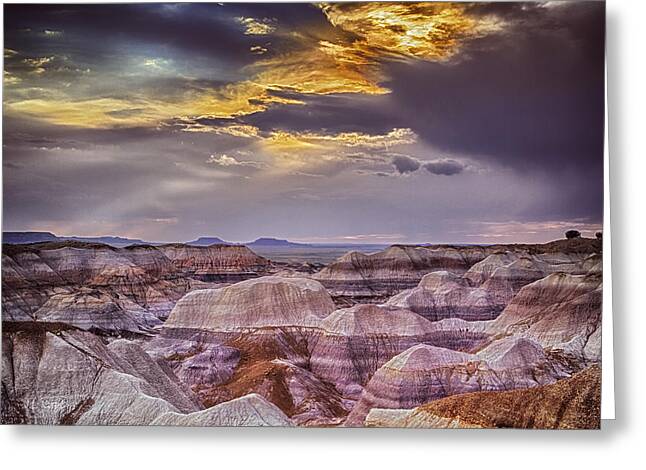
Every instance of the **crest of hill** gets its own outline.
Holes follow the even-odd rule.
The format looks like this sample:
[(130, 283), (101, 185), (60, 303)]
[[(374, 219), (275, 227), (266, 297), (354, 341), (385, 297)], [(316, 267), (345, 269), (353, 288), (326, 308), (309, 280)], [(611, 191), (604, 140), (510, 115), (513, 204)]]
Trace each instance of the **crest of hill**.
[(602, 249), (602, 240), (594, 238), (581, 238), (555, 240), (545, 243), (537, 243), (533, 244), (523, 243), (497, 244), (485, 245), (487, 244), (470, 244), (466, 245), (456, 244), (429, 244), (419, 245), (395, 244), (390, 246), (403, 248), (420, 246), (433, 249), (443, 248), (461, 250), (468, 248), (476, 248), (478, 247), (487, 248), (495, 252), (499, 249), (502, 254), (506, 251), (525, 251), (530, 254), (553, 253), (563, 253), (567, 254), (576, 253), (582, 253), (587, 254), (600, 253)]
[(165, 324), (165, 328), (176, 328), (199, 329), (211, 331), (229, 332), (247, 328), (255, 328), (271, 326), (318, 326), (321, 320), (334, 310), (334, 304), (330, 296), (322, 285), (314, 280), (302, 278), (285, 278), (265, 276), (241, 282), (219, 289), (206, 289), (194, 291), (183, 297), (175, 306)]
[(481, 360), (478, 356), (448, 349), (428, 345), (424, 344), (420, 344), (411, 348), (396, 356), (385, 364), (382, 368), (387, 369), (396, 370), (401, 372), (422, 370), (424, 371)]
[(3, 254), (11, 256), (16, 254), (28, 252), (35, 252), (49, 250), (55, 250), (65, 248), (91, 249), (116, 251), (119, 249), (103, 243), (99, 243), (76, 241), (71, 240), (69, 241), (53, 241), (24, 244), (3, 244), (2, 249)]
[(421, 335), (435, 331), (432, 323), (419, 315), (407, 310), (387, 308), (371, 304), (360, 304), (349, 308), (337, 310), (324, 319), (319, 327), (328, 333), (344, 336), (356, 336), (382, 334), (386, 334), (394, 336)]

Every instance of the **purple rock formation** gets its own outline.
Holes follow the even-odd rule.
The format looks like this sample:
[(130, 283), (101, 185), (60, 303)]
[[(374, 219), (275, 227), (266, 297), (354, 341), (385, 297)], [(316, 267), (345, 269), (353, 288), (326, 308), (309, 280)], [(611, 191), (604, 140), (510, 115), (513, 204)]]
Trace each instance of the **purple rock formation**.
[(424, 343), (465, 350), (473, 348), (484, 343), (489, 337), (483, 332), (470, 332), (461, 330), (460, 325), (448, 329), (445, 325), (435, 324), (410, 311), (367, 304), (335, 311), (319, 325), (322, 332), (310, 339), (311, 355), (310, 363), (312, 371), (321, 377), (333, 383), (348, 397), (357, 397), (378, 368), (394, 356), (417, 344)]

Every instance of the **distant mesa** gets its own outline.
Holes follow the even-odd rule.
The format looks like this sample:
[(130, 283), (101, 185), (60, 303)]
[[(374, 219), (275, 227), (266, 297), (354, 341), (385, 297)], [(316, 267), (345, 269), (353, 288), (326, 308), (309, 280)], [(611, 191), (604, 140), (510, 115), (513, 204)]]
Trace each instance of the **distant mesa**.
[(220, 238), (216, 237), (200, 237), (197, 239), (192, 241), (186, 242), (186, 245), (197, 246), (208, 246), (216, 244), (225, 245), (230, 245), (233, 243), (225, 241)]
[(261, 237), (252, 242), (245, 243), (246, 246), (250, 246), (252, 247), (256, 246), (263, 247), (283, 247), (287, 248), (292, 247), (307, 247), (312, 245), (299, 243), (295, 243), (285, 239), (281, 239), (266, 237)]

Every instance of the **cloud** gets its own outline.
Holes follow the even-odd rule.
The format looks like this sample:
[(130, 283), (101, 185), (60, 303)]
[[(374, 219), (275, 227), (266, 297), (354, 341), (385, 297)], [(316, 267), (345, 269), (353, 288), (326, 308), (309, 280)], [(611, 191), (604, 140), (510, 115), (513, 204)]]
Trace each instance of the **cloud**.
[(440, 159), (438, 160), (430, 161), (423, 164), (423, 168), (429, 172), (436, 175), (444, 175), (449, 176), (461, 173), (466, 169), (466, 165), (458, 161), (451, 159)]
[(161, 71), (170, 65), (171, 61), (167, 59), (161, 58), (146, 58), (143, 62), (143, 66), (147, 67)]
[[(349, 162), (341, 150), (334, 162), (326, 162), (315, 153), (300, 156), (301, 166), (274, 170), (281, 160), (264, 154), (250, 141), (232, 141), (250, 153), (242, 155), (232, 143), (220, 144), (220, 138), (209, 133), (179, 134), (169, 129), (72, 129), (31, 123), (27, 125), (9, 117), (5, 123), (4, 163), (22, 165), (22, 169), (5, 168), (6, 229), (46, 229), (68, 234), (99, 232), (138, 236), (150, 240), (189, 240), (196, 232), (211, 233), (232, 240), (247, 240), (263, 235), (283, 236), (288, 238), (364, 234), (405, 234), (404, 242), (441, 242), (466, 243), (500, 241), (504, 238), (465, 236), (480, 233), (491, 233), (489, 228), (464, 225), (473, 220), (568, 220), (588, 214), (579, 208), (590, 188), (580, 193), (567, 174), (562, 179), (553, 175), (524, 177), (511, 171), (469, 172), (460, 178), (436, 177), (431, 185), (424, 169), (418, 169), (414, 178), (403, 177), (391, 166), (392, 153), (381, 149), (366, 150), (365, 155), (356, 147), (347, 149), (348, 154), (360, 157)], [(266, 170), (258, 171), (251, 167), (205, 163), (211, 153), (216, 160), (223, 153), (239, 162), (256, 160), (269, 162)], [(509, 241), (529, 239), (539, 241), (562, 237), (563, 229), (556, 232), (510, 236)], [(359, 168), (393, 171), (389, 177), (355, 175)], [(296, 199), (283, 195), (302, 187), (319, 198)], [(148, 219), (167, 219), (178, 217), (178, 224), (152, 223)], [(72, 146), (80, 150), (42, 151), (41, 146), (66, 148)]]
[(55, 56), (47, 56), (45, 57), (27, 58), (22, 60), (22, 63), (28, 67), (32, 73), (41, 74), (46, 71), (45, 65), (49, 64), (55, 60)]
[(5, 86), (10, 85), (15, 85), (21, 82), (22, 80), (18, 77), (17, 77), (10, 72), (5, 70), (3, 73), (3, 82)]
[(452, 58), (459, 52), (463, 42), (500, 31), (504, 26), (504, 21), (491, 15), (478, 17), (468, 15), (468, 5), (457, 3), (422, 2), (418, 3), (392, 3), (369, 2), (357, 4), (337, 3), (320, 5), (327, 18), (333, 25), (353, 34), (356, 39), (338, 48), (343, 60), (355, 62), (362, 60), (366, 62), (386, 55), (390, 58), (399, 59), (419, 59), (435, 61), (444, 61)]
[(183, 132), (212, 133), (219, 135), (228, 135), (243, 138), (260, 138), (260, 131), (257, 127), (235, 121), (227, 122), (230, 120), (221, 120), (201, 119), (197, 120), (185, 118), (165, 123), (160, 127), (168, 127), (179, 130)]
[(349, 132), (331, 133), (307, 131), (301, 132), (295, 132), (284, 130), (271, 131), (263, 143), (265, 147), (277, 151), (324, 149), (330, 150), (338, 147), (372, 149), (390, 149), (396, 146), (411, 144), (416, 141), (416, 135), (408, 128), (395, 128), (383, 134), (371, 134), (360, 132)]
[(45, 29), (44, 31), (43, 29), (43, 34), (47, 37), (53, 38), (55, 37), (59, 37), (63, 35), (63, 31)]
[(267, 52), (269, 50), (266, 48), (261, 46), (255, 45), (253, 46), (251, 46), (249, 50), (254, 54), (261, 55)]
[(262, 168), (266, 166), (263, 162), (251, 161), (240, 161), (233, 157), (231, 157), (225, 154), (219, 155), (211, 155), (205, 163), (212, 164), (223, 167), (245, 167)]
[(249, 35), (266, 35), (270, 34), (276, 30), (275, 24), (275, 20), (271, 18), (265, 18), (259, 19), (247, 17), (237, 17), (236, 20), (245, 27), (244, 34)]
[(401, 174), (411, 173), (419, 169), (421, 163), (417, 160), (408, 156), (399, 155), (392, 158), (392, 163), (397, 171)]
[[(5, 9), (5, 45), (12, 50), (5, 59), (5, 130), (5, 222), (12, 228), (39, 227), (64, 230), (139, 231), (147, 238), (190, 239), (188, 231), (213, 232), (233, 240), (252, 239), (254, 235), (316, 236), (404, 233), (407, 241), (477, 242), (476, 233), (492, 234), (491, 229), (464, 225), (473, 220), (569, 220), (590, 215), (592, 223), (601, 219), (603, 95), (603, 2), (576, 2), (551, 9), (523, 2), (472, 4), (334, 4), (323, 10), (310, 4), (144, 5), (8, 5)], [(276, 18), (271, 36), (247, 35), (236, 18)], [(394, 166), (393, 158), (402, 155), (421, 164), (414, 172), (403, 173)], [(279, 195), (302, 185), (318, 197), (304, 201)], [(44, 28), (65, 31), (60, 40), (43, 37)], [(167, 219), (179, 217), (178, 224), (140, 222), (145, 219)], [(433, 176), (425, 166), (457, 178)], [(446, 165), (451, 158), (465, 167), (458, 176), (456, 165)], [(24, 63), (45, 57), (57, 57), (48, 63)], [(254, 54), (253, 45), (270, 49), (262, 55)], [(266, 168), (256, 171), (251, 161), (265, 162)], [(170, 63), (142, 63), (160, 57)], [(546, 240), (545, 232), (526, 236)]]
[(443, 152), (472, 156), (520, 171), (548, 170), (557, 171), (565, 167), (589, 174), (585, 177), (601, 189), (603, 164), (604, 86), (604, 2), (563, 2), (559, 8), (546, 8), (527, 3), (485, 3), (470, 7), (472, 14), (496, 15), (505, 18), (507, 28), (502, 32), (465, 44), (462, 49), (464, 60), (451, 63), (421, 62), (415, 65), (393, 63), (388, 67), (390, 98), (408, 115), (409, 125), (423, 140)]
[[(466, 7), (459, 4), (403, 4), (371, 3), (364, 4), (320, 6), (329, 25), (319, 31), (282, 31), (278, 40), (284, 51), (268, 58), (256, 60), (252, 66), (239, 70), (236, 79), (219, 88), (203, 88), (192, 86), (190, 80), (185, 83), (189, 87), (172, 96), (156, 93), (154, 87), (135, 98), (128, 90), (98, 96), (81, 92), (92, 88), (85, 83), (72, 89), (61, 88), (50, 90), (61, 83), (49, 83), (45, 90), (57, 92), (44, 102), (34, 103), (10, 96), (8, 112), (24, 114), (53, 123), (83, 127), (101, 127), (155, 125), (162, 121), (182, 116), (228, 118), (251, 115), (264, 112), (276, 105), (305, 105), (304, 96), (348, 94), (381, 95), (391, 92), (384, 84), (390, 80), (383, 63), (404, 58), (408, 60), (443, 61), (453, 57), (459, 52), (464, 41), (485, 36), (499, 29), (500, 23), (485, 15), (469, 15)], [(143, 11), (165, 32), (172, 24), (178, 30), (168, 34), (163, 43), (171, 42), (175, 34), (190, 23), (200, 30), (203, 7), (197, 6), (180, 10), (170, 17), (160, 10), (149, 10), (143, 7), (127, 7), (123, 10)], [(98, 99), (105, 105), (111, 100), (132, 102), (119, 108), (145, 108), (145, 112), (130, 120), (123, 118), (117, 121), (107, 113), (115, 109), (94, 110), (92, 119), (76, 119), (90, 102)], [(266, 35), (277, 31), (277, 22), (273, 17), (235, 16), (235, 21), (245, 27), (244, 36)], [(127, 19), (117, 22), (128, 34), (155, 35), (150, 26), (140, 26), (135, 32), (135, 22), (125, 15)], [(251, 44), (244, 48), (251, 57), (265, 56), (266, 48)], [(85, 18), (82, 9), (73, 8), (65, 14), (67, 20)], [(145, 60), (146, 69), (154, 69), (168, 65), (155, 59)], [(122, 78), (132, 72), (121, 66)], [(115, 16), (115, 9), (108, 12), (105, 21)], [(39, 73), (45, 69), (37, 63), (34, 69)], [(68, 110), (61, 116), (55, 111), (60, 108)], [(37, 113), (29, 112), (33, 105), (39, 109)], [(214, 41), (229, 44), (230, 38), (225, 36), (226, 40)], [(218, 29), (217, 23), (211, 29)]]

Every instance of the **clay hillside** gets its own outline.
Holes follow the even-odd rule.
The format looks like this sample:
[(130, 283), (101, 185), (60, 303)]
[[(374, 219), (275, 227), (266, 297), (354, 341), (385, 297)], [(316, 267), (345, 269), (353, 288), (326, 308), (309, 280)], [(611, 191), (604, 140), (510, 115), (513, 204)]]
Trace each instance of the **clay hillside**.
[(133, 424), (205, 426), (371, 426), (450, 427), (593, 428), (599, 426), (602, 271), (601, 240), (576, 238), (535, 245), (429, 246), (395, 245), (374, 254), (350, 252), (318, 270), (270, 261), (242, 245), (136, 245), (121, 247), (75, 241), (58, 241), (2, 246), (2, 423), (67, 424)]

